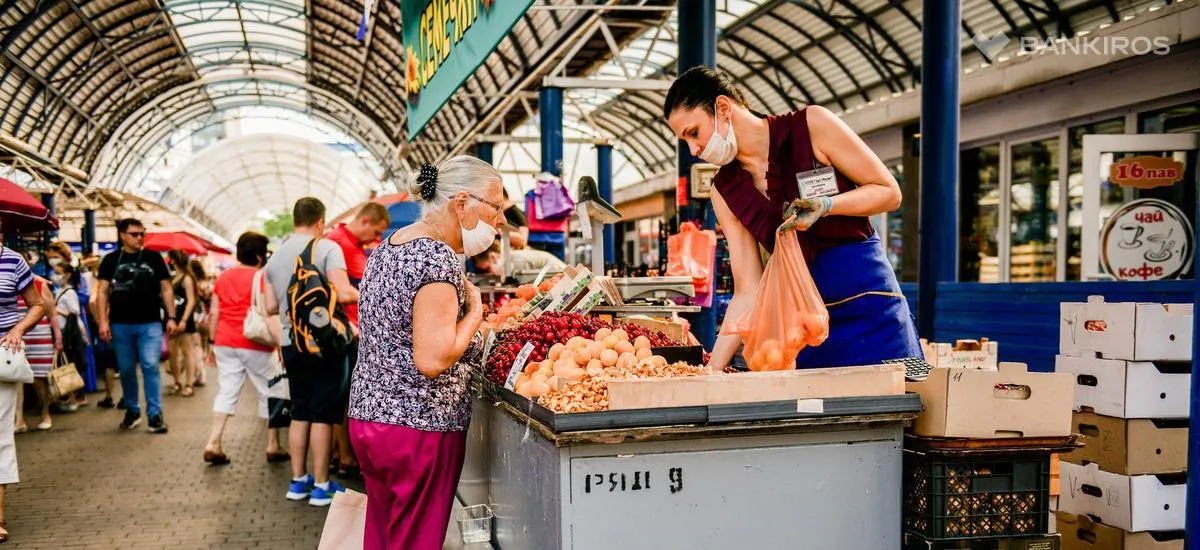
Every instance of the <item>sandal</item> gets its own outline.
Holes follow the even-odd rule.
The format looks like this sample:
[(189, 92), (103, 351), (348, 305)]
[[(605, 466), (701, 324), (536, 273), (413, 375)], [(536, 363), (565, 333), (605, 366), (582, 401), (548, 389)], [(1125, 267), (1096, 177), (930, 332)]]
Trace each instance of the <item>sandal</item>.
[(0, 543), (8, 542), (9, 538), (9, 533), (7, 529), (7, 525), (6, 521), (0, 520)]
[(226, 465), (231, 463), (231, 460), (223, 453), (217, 453), (210, 451), (205, 451), (203, 457), (204, 461), (214, 466)]
[(359, 465), (354, 463), (346, 464), (339, 465), (337, 476), (342, 479), (361, 477), (361, 471)]
[(185, 386), (179, 394), (183, 397), (190, 397), (194, 396), (195, 392), (192, 386)]
[(182, 390), (182, 386), (176, 382), (168, 391), (168, 395), (175, 395), (179, 394)]
[(276, 463), (281, 462), (290, 461), (290, 455), (286, 452), (279, 452), (271, 453), (269, 451), (266, 455), (266, 459), (268, 463)]
[(19, 434), (28, 432), (28, 428), (26, 424), (24, 423), (15, 426), (14, 431), (15, 434)]

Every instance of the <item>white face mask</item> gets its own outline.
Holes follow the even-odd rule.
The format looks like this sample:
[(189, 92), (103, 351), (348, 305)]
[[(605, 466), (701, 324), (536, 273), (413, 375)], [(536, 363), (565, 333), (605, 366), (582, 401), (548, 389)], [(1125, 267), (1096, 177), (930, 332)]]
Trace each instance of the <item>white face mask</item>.
[[(723, 166), (733, 161), (737, 155), (737, 143), (731, 119), (727, 119), (727, 135), (723, 137), (719, 135), (718, 126), (719, 118), (714, 114), (714, 126), (714, 130), (704, 150), (697, 156), (706, 162), (719, 166)], [(716, 105), (714, 105), (714, 113), (716, 112)]]
[(57, 258), (49, 258), (48, 262), (50, 266), (55, 266), (59, 265), (62, 261), (61, 259)]
[(480, 218), (472, 229), (464, 228), (460, 219), (460, 228), (464, 255), (468, 257), (472, 257), (482, 253), (488, 249), (492, 244), (497, 233), (496, 229), (489, 224), (485, 222)]

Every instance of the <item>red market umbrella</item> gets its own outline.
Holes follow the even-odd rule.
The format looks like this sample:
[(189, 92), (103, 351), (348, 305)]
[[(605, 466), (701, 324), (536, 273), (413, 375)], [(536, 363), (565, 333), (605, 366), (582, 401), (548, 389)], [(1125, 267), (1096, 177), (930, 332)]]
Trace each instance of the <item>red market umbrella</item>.
[(17, 230), (30, 231), (53, 230), (58, 229), (60, 223), (39, 200), (18, 185), (8, 180), (0, 178), (0, 218), (1, 230)]
[(163, 232), (159, 233), (146, 233), (144, 245), (147, 250), (158, 252), (167, 252), (171, 250), (181, 250), (190, 255), (201, 255), (209, 253), (209, 246), (205, 241), (186, 232)]

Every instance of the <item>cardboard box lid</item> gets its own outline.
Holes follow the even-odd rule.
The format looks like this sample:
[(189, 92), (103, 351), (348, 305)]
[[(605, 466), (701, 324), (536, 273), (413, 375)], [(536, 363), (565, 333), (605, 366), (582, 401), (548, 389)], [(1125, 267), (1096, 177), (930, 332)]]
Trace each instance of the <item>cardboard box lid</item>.
[(1059, 511), (1055, 513), (1058, 532), (1062, 535), (1062, 550), (1184, 550), (1184, 531), (1147, 532), (1129, 533), (1117, 528), (1097, 522), (1085, 515), (1078, 515)]
[(917, 420), (913, 433), (920, 435), (952, 437), (979, 437), (984, 438), (1021, 436), (1028, 437), (1049, 437), (1070, 435), (1074, 381), (1071, 376), (1063, 373), (1030, 373), (1023, 363), (999, 363), (997, 371), (940, 368), (932, 369), (926, 381), (909, 383), (909, 390), (921, 394), (925, 411)]

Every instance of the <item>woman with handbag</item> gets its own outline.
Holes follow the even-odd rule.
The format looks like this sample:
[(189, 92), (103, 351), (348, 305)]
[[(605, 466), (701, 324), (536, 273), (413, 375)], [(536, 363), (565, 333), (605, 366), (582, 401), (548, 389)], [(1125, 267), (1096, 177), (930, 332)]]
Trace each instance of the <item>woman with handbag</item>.
[[(14, 425), (19, 383), (32, 377), (27, 362), (23, 361), (24, 335), (44, 317), (46, 311), (41, 295), (34, 285), (32, 272), (20, 254), (0, 245), (0, 427)], [(19, 482), (16, 450), (13, 431), (0, 428), (0, 544), (9, 539), (4, 513), (4, 499), (7, 485)], [(18, 306), (18, 298), (22, 298), (27, 305), (23, 312)], [(0, 242), (4, 241), (0, 232)]]
[[(275, 355), (279, 334), (278, 322), (267, 319), (263, 298), (263, 267), (266, 262), (268, 237), (248, 231), (238, 238), (236, 256), (240, 264), (222, 273), (214, 286), (214, 297), (207, 321), (214, 337), (214, 350), (217, 360), (219, 390), (213, 406), (212, 430), (203, 455), (204, 461), (212, 465), (223, 465), (231, 462), (221, 447), (223, 434), (228, 418), (235, 414), (239, 396), (248, 377), (259, 394), (258, 410), (259, 418), (268, 419), (267, 399), (268, 381), (276, 371)], [(269, 463), (289, 461), (291, 457), (280, 446), (278, 428), (268, 428), (266, 458)]]
[(78, 375), (77, 382), (73, 381), (72, 385), (80, 385), (78, 389), (62, 395), (62, 386), (56, 388), (65, 403), (58, 404), (63, 409), (73, 413), (80, 406), (87, 404), (86, 394), (82, 386), (87, 373), (87, 329), (82, 316), (82, 301), (78, 289), (81, 281), (79, 273), (68, 263), (57, 263), (54, 267), (54, 283), (59, 289), (55, 296), (57, 322), (62, 336), (62, 354), (69, 364), (73, 364)]

